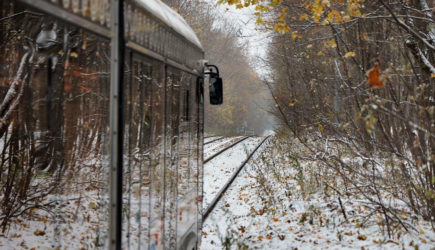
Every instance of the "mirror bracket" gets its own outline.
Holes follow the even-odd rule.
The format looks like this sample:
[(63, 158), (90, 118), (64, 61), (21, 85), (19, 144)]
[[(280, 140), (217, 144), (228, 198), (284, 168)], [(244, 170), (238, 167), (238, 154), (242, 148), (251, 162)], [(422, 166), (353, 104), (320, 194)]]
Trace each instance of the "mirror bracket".
[[(217, 66), (216, 65), (212, 65), (207, 63), (206, 62), (205, 67), (207, 67), (210, 71), (204, 73), (204, 74), (213, 75), (217, 75), (217, 77), (220, 77), (219, 72), (219, 70)], [(213, 67), (216, 71), (216, 73), (211, 70)]]

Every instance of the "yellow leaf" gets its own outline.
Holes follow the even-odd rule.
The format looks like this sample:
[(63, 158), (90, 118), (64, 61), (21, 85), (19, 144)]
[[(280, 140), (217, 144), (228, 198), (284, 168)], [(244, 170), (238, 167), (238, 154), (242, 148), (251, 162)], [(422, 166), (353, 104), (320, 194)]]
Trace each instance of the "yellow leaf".
[(306, 45), (308, 46), (305, 48), (310, 49), (314, 46), (312, 44), (308, 44), (310, 45)]
[(435, 73), (432, 73), (431, 76), (431, 78), (435, 78)]
[(305, 15), (301, 15), (299, 18), (300, 21), (308, 20), (308, 15), (304, 14)]
[(344, 55), (344, 58), (355, 57), (356, 55), (356, 53), (352, 51), (348, 52)]
[(323, 124), (319, 124), (318, 127), (318, 129), (322, 134), (324, 130), (324, 127), (321, 125)]
[(360, 17), (362, 15), (359, 8), (359, 4), (353, 3), (355, 4), (351, 4), (348, 6), (348, 10), (351, 17)]
[(351, 19), (349, 15), (345, 15), (345, 17), (344, 15), (342, 19), (344, 19), (342, 20), (346, 22), (350, 20)]
[(336, 40), (329, 40), (327, 43), (328, 46), (332, 48), (336, 48), (337, 46), (336, 42), (334, 41)]
[(95, 202), (91, 201), (90, 203), (89, 201), (89, 207), (91, 208), (95, 208), (96, 206)]
[(297, 31), (293, 31), (291, 35), (292, 39), (295, 40), (298, 36), (298, 32)]
[(325, 54), (323, 52), (319, 51), (317, 54), (317, 56), (323, 56)]
[(75, 52), (71, 52), (70, 55), (71, 57), (76, 58), (78, 57), (78, 54)]

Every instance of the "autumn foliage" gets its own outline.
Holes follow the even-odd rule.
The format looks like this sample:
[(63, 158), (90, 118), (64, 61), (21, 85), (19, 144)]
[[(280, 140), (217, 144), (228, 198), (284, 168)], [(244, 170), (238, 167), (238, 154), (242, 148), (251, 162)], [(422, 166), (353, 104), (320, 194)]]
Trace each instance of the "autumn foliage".
[(378, 65), (374, 65), (374, 67), (367, 72), (367, 77), (368, 79), (367, 84), (373, 88), (380, 87), (378, 88), (382, 88), (385, 85), (380, 81), (381, 74), (379, 70)]
[[(282, 123), (282, 129), (288, 132), (289, 137), (296, 138), (306, 147), (304, 157), (320, 163), (316, 172), (333, 172), (334, 180), (345, 184), (347, 190), (351, 189), (384, 209), (383, 214), (389, 223), (401, 226), (393, 206), (388, 206), (385, 197), (393, 197), (404, 202), (417, 214), (428, 220), (435, 218), (435, 167), (433, 163), (435, 156), (435, 102), (433, 98), (435, 82), (435, 51), (434, 2), (423, 0), (416, 1), (316, 0), (218, 0), (223, 4), (234, 5), (238, 8), (254, 8), (257, 27), (273, 35), (266, 64), (272, 71), (265, 82), (270, 89), (276, 103), (273, 110)], [(348, 163), (349, 158), (360, 161)], [(321, 181), (330, 181), (316, 176)]]

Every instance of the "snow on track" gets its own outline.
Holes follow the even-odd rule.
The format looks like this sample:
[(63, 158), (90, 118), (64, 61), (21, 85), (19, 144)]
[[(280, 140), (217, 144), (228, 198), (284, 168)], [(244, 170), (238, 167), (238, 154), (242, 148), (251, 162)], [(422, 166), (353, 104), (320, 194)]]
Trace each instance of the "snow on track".
[(258, 144), (262, 141), (263, 137), (253, 137), (244, 141), (230, 149), (226, 151), (211, 161), (204, 165), (204, 208), (208, 207), (208, 206), (215, 196), (230, 178), (236, 169), (240, 166), (250, 153), (255, 149)]
[[(246, 171), (259, 154), (264, 149), (266, 142), (257, 150), (251, 159), (242, 170), (227, 191), (224, 197), (217, 204), (206, 221), (204, 221), (203, 230), (205, 233), (202, 238), (200, 249), (219, 249), (221, 240), (219, 238), (219, 234), (223, 235), (225, 233), (218, 233), (210, 234), (216, 226), (217, 223), (218, 228), (227, 228), (228, 222), (222, 219), (226, 218), (224, 209), (230, 209), (233, 213), (242, 215), (249, 213), (249, 207), (243, 205), (243, 201), (239, 200), (240, 194), (244, 191), (240, 189), (248, 183)], [(220, 174), (213, 170), (212, 165), (205, 165), (204, 190), (205, 196), (205, 200), (204, 204), (209, 204), (214, 197), (214, 196), (227, 181), (235, 170), (241, 165), (248, 155), (246, 150), (241, 152), (239, 147), (243, 147), (248, 148), (248, 152), (252, 152), (258, 144), (262, 141), (263, 137), (256, 137), (248, 140), (243, 144), (230, 151), (231, 155), (227, 163), (223, 157), (219, 157), (214, 164), (222, 164), (223, 168), (219, 169)], [(233, 211), (230, 204), (237, 204), (237, 211)], [(216, 174), (206, 175), (211, 172)], [(217, 186), (219, 182), (222, 186)]]
[(234, 137), (224, 138), (215, 142), (205, 145), (204, 150), (204, 160), (205, 160), (214, 154), (233, 144), (242, 139), (243, 137), (239, 136), (241, 137)]

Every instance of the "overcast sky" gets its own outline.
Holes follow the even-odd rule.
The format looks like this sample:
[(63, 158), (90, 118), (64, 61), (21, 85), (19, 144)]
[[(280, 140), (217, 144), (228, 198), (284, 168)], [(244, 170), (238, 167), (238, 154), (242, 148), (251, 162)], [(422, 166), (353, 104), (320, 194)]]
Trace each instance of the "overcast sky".
[[(267, 45), (269, 40), (268, 35), (263, 31), (256, 30), (256, 26), (255, 24), (256, 18), (254, 15), (254, 8), (250, 7), (249, 8), (237, 9), (233, 6), (223, 5), (217, 5), (216, 9), (220, 14), (224, 18), (231, 21), (239, 26), (240, 30), (239, 34), (241, 43), (248, 43), (249, 47), (249, 54), (252, 60), (252, 65), (259, 74), (262, 75), (267, 74), (267, 71), (264, 66), (258, 58), (264, 57), (266, 53)], [(216, 5), (217, 0), (206, 0)]]

